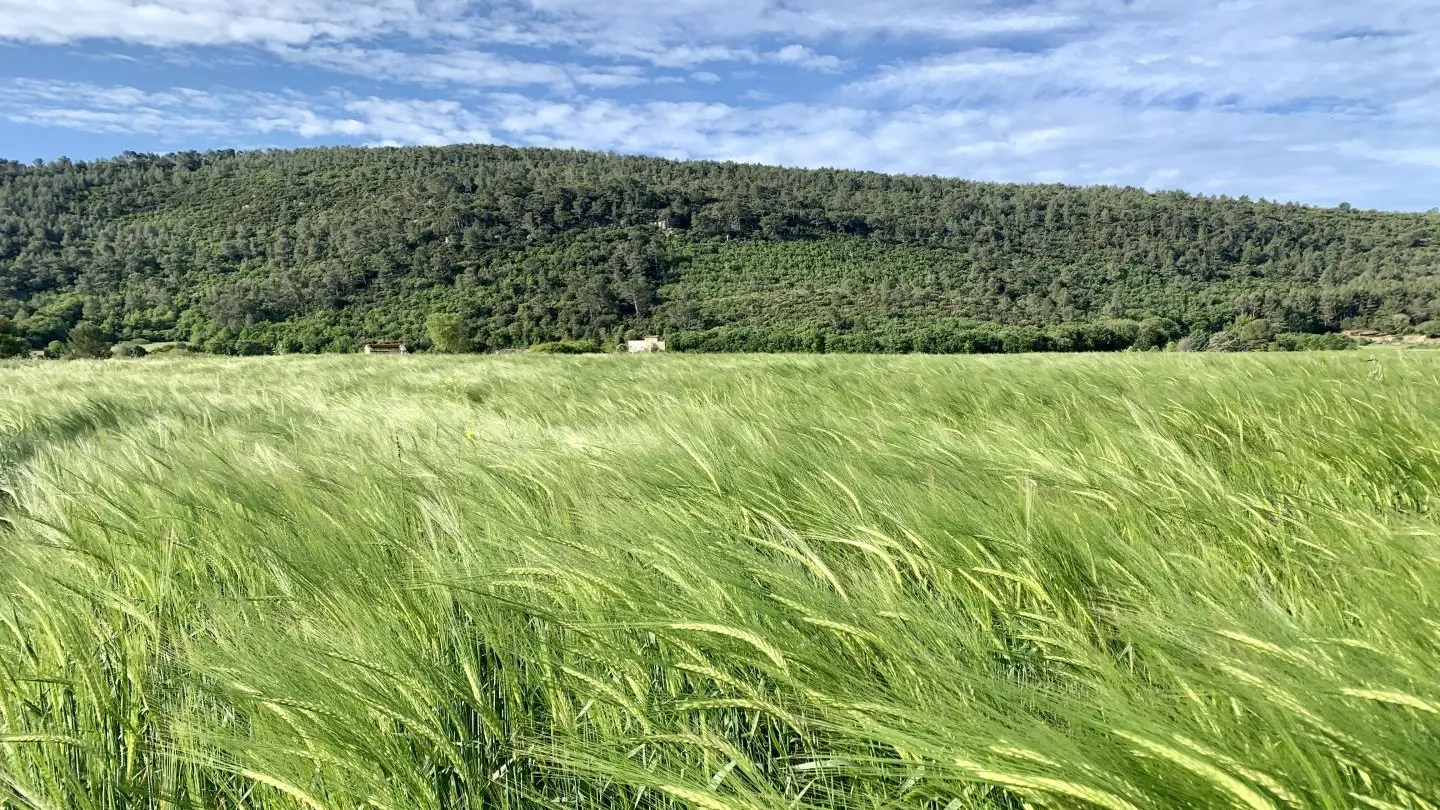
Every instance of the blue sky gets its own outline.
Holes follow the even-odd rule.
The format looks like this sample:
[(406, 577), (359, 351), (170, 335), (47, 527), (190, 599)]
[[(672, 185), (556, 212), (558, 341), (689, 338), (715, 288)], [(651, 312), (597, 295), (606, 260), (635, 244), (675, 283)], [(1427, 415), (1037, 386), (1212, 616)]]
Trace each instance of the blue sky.
[(886, 0), (629, 0), (623, 3), (568, 0), (0, 0), (0, 158), (91, 159), (121, 152), (348, 144), (508, 143), (808, 166), (832, 166), (1022, 182), (1104, 183), (1310, 203), (1421, 210), (1440, 206), (1440, 16), (1431, 0)]

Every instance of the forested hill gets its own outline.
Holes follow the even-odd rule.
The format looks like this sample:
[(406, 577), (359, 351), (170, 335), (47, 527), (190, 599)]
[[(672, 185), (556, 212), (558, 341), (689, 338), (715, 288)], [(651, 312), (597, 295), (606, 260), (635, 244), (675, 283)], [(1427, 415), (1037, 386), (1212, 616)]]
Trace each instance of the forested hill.
[(570, 338), (606, 342), (644, 333), (663, 333), (679, 348), (730, 350), (992, 351), (1032, 348), (1103, 349), (1218, 333), (1216, 345), (1260, 347), (1280, 333), (1326, 333), (1351, 325), (1420, 325), (1440, 318), (1440, 216), (1325, 209), (1130, 189), (1008, 185), (830, 170), (802, 170), (487, 146), (134, 155), (103, 162), (0, 163), (0, 317), (33, 348), (61, 338), (80, 320), (94, 321), (110, 339), (184, 340), (219, 353), (347, 350), (363, 339), (425, 339), (428, 315), (460, 313), (479, 349), (500, 349)]

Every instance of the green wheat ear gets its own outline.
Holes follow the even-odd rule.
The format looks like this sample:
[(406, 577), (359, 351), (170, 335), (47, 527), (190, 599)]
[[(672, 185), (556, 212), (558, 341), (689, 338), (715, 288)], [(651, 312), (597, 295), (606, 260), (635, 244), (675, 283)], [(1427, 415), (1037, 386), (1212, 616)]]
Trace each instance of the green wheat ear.
[(682, 356), (640, 365), (617, 357), (438, 357), (386, 365), (340, 356), (0, 367), (0, 531), (0, 808), (60, 810), (650, 809), (937, 810), (1034, 808), (1433, 808), (1440, 805), (1439, 599), (1440, 361), (1419, 353), (1355, 358), (1301, 353), (1281, 356), (775, 357)]

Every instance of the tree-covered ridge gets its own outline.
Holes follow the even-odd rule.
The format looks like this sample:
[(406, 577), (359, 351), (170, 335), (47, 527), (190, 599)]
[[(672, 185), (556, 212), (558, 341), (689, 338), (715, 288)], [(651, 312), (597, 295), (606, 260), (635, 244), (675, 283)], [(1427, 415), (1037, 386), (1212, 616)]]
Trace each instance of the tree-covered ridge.
[(479, 347), (497, 349), (568, 339), (608, 341), (649, 332), (665, 333), (681, 348), (930, 351), (1109, 347), (1109, 334), (1133, 342), (1142, 321), (1166, 336), (1245, 333), (1262, 344), (1278, 333), (1327, 333), (1352, 325), (1422, 323), (1440, 318), (1440, 216), (1329, 209), (1126, 189), (1007, 185), (847, 171), (794, 169), (487, 146), (192, 153), (35, 165), (0, 163), (0, 314), (32, 349), (64, 338), (77, 321), (94, 321), (110, 339), (181, 340), (222, 352), (346, 350), (367, 337), (424, 341), (429, 315), (458, 312)]

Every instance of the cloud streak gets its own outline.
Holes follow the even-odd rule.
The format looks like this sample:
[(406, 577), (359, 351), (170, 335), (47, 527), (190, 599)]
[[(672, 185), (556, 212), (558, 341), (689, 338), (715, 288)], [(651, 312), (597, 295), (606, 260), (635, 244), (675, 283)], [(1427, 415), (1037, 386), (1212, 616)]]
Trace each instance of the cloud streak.
[(472, 141), (596, 148), (657, 154), (954, 175), (997, 180), (1119, 184), (1389, 207), (1430, 208), (1440, 172), (1433, 136), (1440, 125), (1440, 23), (1425, 0), (1384, 0), (1362, 5), (1329, 0), (1228, 0), (1210, 4), (1101, 0), (896, 0), (883, 6), (851, 0), (639, 0), (617, 5), (578, 0), (384, 0), (362, 4), (325, 0), (55, 0), (44, 5), (0, 0), (1, 54), (78, 50), (97, 71), (129, 71), (125, 80), (83, 82), (34, 72), (0, 85), (0, 117), (14, 126), (108, 135), (118, 147), (181, 148), (194, 144), (349, 142), (433, 144)]
[(231, 0), (222, 4), (203, 0), (142, 0), (132, 3), (119, 0), (48, 0), (44, 4), (17, 0), (0, 0), (0, 37), (37, 43), (61, 43), (89, 39), (115, 40), (161, 46), (255, 43), (303, 43), (324, 37), (340, 39), (368, 35), (396, 25), (417, 30), (428, 15), (414, 4), (389, 0), (360, 4), (331, 0)]
[[(133, 88), (64, 83), (14, 82), (0, 86), (0, 102), (13, 122), (135, 135), (160, 134), (181, 141), (225, 134), (229, 142), (289, 136), (316, 143), (345, 142), (394, 145), (481, 142), (602, 149), (677, 157), (725, 159), (809, 167), (849, 167), (994, 180), (1114, 184), (1260, 196), (1282, 200), (1367, 201), (1367, 195), (1385, 193), (1392, 176), (1414, 177), (1417, 171), (1440, 171), (1440, 155), (1418, 131), (1413, 139), (1381, 147), (1366, 139), (1363, 124), (1339, 124), (1325, 115), (1252, 117), (1221, 111), (1150, 110), (1126, 114), (1078, 100), (1020, 110), (952, 109), (923, 103), (882, 110), (860, 106), (781, 103), (746, 106), (714, 102), (622, 102), (604, 99), (543, 100), (516, 93), (491, 94), (473, 101), (400, 99), (332, 93), (318, 98), (289, 94), (202, 91), (182, 88), (151, 94)], [(1408, 207), (1427, 207), (1422, 186)]]
[(445, 52), (407, 52), (395, 49), (346, 46), (314, 46), (306, 48), (275, 47), (275, 53), (290, 62), (393, 83), (427, 86), (459, 85), (493, 87), (537, 86), (572, 91), (578, 88), (608, 88), (638, 85), (653, 81), (644, 68), (632, 65), (611, 65), (589, 66), (576, 64), (524, 60), (471, 49), (462, 49)]

